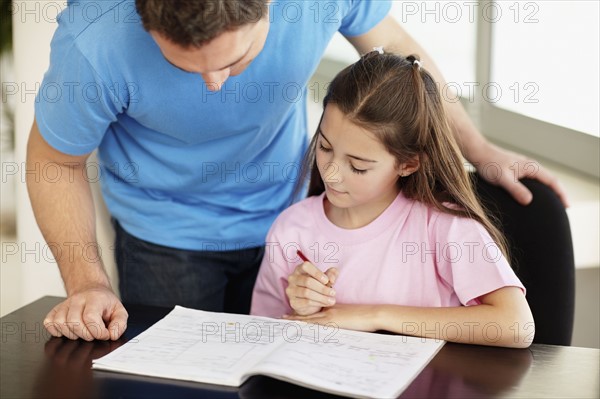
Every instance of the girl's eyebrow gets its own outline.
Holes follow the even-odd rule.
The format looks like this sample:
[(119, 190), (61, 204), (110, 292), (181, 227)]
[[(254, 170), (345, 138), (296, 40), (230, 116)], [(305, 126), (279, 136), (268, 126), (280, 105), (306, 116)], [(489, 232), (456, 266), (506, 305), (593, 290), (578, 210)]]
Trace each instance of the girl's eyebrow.
[[(375, 163), (377, 162), (376, 160), (372, 160), (364, 158), (349, 154), (347, 154), (345, 155), (349, 157), (360, 161)], [(331, 145), (330, 141), (327, 138), (324, 134), (320, 127), (318, 127), (317, 130), (317, 134), (318, 134), (326, 140), (329, 145)]]

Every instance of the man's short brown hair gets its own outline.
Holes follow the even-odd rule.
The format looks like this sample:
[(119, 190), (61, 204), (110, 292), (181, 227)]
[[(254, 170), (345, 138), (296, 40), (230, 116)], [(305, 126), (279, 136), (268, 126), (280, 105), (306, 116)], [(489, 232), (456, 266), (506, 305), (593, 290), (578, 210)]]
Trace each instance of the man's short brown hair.
[(268, 15), (268, 0), (136, 0), (136, 6), (144, 27), (148, 31), (155, 31), (184, 48), (201, 46), (213, 39), (223, 32), (234, 30), (244, 25), (257, 22)]

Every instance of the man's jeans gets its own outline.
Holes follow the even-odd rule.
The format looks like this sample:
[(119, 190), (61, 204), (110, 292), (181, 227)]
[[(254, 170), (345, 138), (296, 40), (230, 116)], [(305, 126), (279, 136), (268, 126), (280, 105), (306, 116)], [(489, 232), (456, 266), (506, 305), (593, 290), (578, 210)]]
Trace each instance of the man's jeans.
[(116, 260), (118, 269), (121, 300), (126, 304), (139, 304), (172, 307), (176, 305), (210, 311), (221, 311), (231, 313), (249, 314), (250, 305), (253, 288), (264, 251), (264, 247), (246, 249), (231, 251), (190, 251), (161, 246), (138, 239), (125, 231), (118, 222), (114, 221), (116, 233)]

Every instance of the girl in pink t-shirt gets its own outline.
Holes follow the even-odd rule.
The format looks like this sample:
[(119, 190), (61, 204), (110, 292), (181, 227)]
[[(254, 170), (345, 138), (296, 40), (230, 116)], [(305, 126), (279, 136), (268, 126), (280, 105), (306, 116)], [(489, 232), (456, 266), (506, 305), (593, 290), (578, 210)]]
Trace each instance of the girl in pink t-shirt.
[[(435, 81), (414, 56), (405, 57), (384, 53), (380, 50), (368, 54), (338, 74), (329, 87), (324, 103), (325, 107), (317, 132), (312, 140), (306, 164), (310, 170), (309, 197), (287, 209), (278, 217), (267, 236), (266, 251), (253, 294), (251, 314), (305, 321), (364, 331), (385, 330), (402, 334), (435, 338), (464, 343), (517, 347), (529, 347), (534, 335), (533, 318), (525, 297), (525, 289), (509, 265), (505, 239), (486, 214), (476, 196), (445, 115), (441, 98)], [(310, 260), (302, 262), (298, 249)]]

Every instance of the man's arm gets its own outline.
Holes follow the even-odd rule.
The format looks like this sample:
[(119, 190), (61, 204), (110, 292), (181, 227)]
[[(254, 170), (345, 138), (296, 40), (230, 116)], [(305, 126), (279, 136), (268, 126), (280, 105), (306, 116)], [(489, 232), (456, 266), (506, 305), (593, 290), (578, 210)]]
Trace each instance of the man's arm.
[[(527, 177), (536, 179), (551, 187), (561, 199), (564, 205), (569, 206), (566, 194), (555, 177), (539, 164), (537, 169), (524, 167), (531, 161), (522, 155), (510, 152), (494, 145), (485, 139), (475, 126), (460, 103), (445, 101), (445, 107), (457, 140), (466, 159), (473, 164), (483, 177), (491, 183), (505, 188), (520, 204), (527, 205), (532, 201), (532, 194), (518, 179)], [(445, 81), (441, 73), (431, 58), (419, 44), (402, 28), (394, 18), (388, 15), (385, 19), (364, 35), (346, 38), (362, 54), (372, 51), (375, 46), (383, 46), (385, 50), (399, 53), (405, 56), (417, 54), (423, 62), (424, 66), (443, 87)], [(502, 174), (498, 177), (490, 177), (481, 173), (490, 162), (498, 164), (501, 168)], [(514, 171), (515, 162), (520, 166)]]
[(53, 336), (63, 336), (73, 339), (82, 338), (87, 340), (100, 339), (118, 339), (125, 329), (128, 315), (125, 309), (113, 291), (99, 255), (95, 229), (95, 212), (90, 187), (85, 174), (85, 162), (89, 155), (79, 156), (67, 155), (56, 150), (47, 143), (41, 135), (35, 120), (29, 138), (27, 149), (27, 170), (44, 170), (46, 164), (53, 164), (61, 170), (60, 178), (49, 181), (37, 174), (28, 174), (26, 180), (29, 194), (37, 222), (56, 259), (69, 298), (51, 310), (44, 321), (44, 325)]

